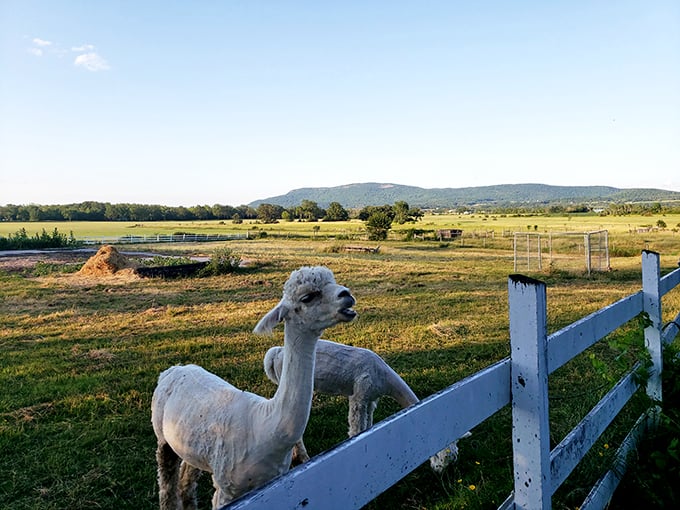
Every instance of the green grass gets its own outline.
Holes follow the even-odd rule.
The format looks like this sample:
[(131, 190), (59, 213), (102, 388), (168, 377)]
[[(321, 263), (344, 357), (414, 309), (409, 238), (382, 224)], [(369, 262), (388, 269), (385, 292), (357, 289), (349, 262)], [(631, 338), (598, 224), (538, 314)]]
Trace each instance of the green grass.
[[(270, 397), (276, 388), (265, 377), (260, 363), (268, 347), (282, 343), (281, 327), (272, 338), (252, 335), (254, 324), (277, 302), (289, 272), (302, 265), (326, 264), (357, 298), (358, 322), (329, 329), (323, 337), (375, 350), (393, 366), (421, 398), (431, 394), (509, 355), (507, 275), (513, 271), (511, 249), (475, 244), (386, 241), (377, 254), (357, 254), (335, 249), (339, 240), (312, 239), (311, 224), (295, 224), (307, 227), (306, 239), (288, 240), (278, 238), (200, 245), (163, 245), (163, 250), (185, 255), (208, 253), (220, 244), (232, 249), (251, 265), (233, 274), (198, 279), (80, 280), (74, 275), (56, 273), (45, 276), (0, 274), (0, 453), (0, 507), (10, 509), (157, 508), (155, 439), (150, 422), (150, 400), (159, 372), (176, 363), (198, 363), (240, 387)], [(512, 489), (512, 462), (510, 414), (507, 408), (473, 430), (473, 437), (462, 441), (460, 460), (439, 478), (425, 464), (369, 504), (368, 508), (456, 509), (496, 507)], [(637, 359), (643, 342), (638, 324), (634, 322), (551, 375), (551, 432), (555, 444), (596, 402), (622, 370)], [(531, 274), (548, 282), (549, 328), (551, 332), (640, 289), (640, 256), (612, 259), (612, 271), (587, 278), (578, 273), (548, 272)], [(577, 507), (601, 470), (644, 402), (634, 402), (555, 496), (554, 509)], [(338, 397), (315, 396), (305, 442), (312, 455), (332, 447), (346, 437), (347, 401)], [(668, 231), (668, 252), (662, 252), (663, 273), (676, 267), (680, 237)], [(663, 302), (668, 319), (680, 310), (680, 290), (674, 290)], [(386, 398), (378, 407), (376, 422), (395, 412), (397, 405)], [(201, 479), (201, 508), (209, 508), (211, 489), (208, 476)]]

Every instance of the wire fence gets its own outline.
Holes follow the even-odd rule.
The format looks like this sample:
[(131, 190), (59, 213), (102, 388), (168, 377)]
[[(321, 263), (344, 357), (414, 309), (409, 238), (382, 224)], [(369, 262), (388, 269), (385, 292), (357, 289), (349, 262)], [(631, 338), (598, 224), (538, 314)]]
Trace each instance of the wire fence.
[(523, 270), (537, 270), (558, 269), (572, 271), (585, 271), (589, 275), (594, 271), (606, 271), (610, 270), (609, 238), (607, 229), (589, 232), (570, 232), (530, 233), (515, 232), (513, 241), (514, 263), (514, 271)]

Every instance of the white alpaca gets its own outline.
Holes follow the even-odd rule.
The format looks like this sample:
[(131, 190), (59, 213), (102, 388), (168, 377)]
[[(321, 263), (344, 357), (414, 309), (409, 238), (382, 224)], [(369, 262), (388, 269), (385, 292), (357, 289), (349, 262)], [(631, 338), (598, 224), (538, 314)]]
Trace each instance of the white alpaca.
[[(381, 357), (371, 350), (346, 345), (320, 339), (317, 344), (314, 378), (314, 391), (326, 394), (347, 396), (349, 400), (349, 411), (348, 415), (349, 429), (348, 436), (352, 437), (372, 426), (374, 412), (381, 396), (390, 396), (404, 408), (419, 402), (418, 398), (406, 383)], [(268, 350), (264, 359), (264, 369), (267, 376), (274, 384), (279, 384), (282, 372), (284, 350), (281, 346), (276, 346)], [(456, 460), (458, 452), (457, 441), (455, 441), (430, 458), (431, 469), (441, 474), (445, 467)], [(299, 462), (306, 462), (309, 458), (302, 439), (296, 444), (294, 455)]]
[(304, 267), (293, 272), (285, 284), (282, 300), (259, 321), (254, 330), (258, 334), (270, 333), (279, 322), (285, 321), (283, 357), (279, 388), (271, 399), (240, 390), (218, 377), (195, 365), (174, 366), (161, 373), (152, 399), (152, 424), (158, 440), (157, 455), (160, 509), (196, 508), (196, 481), (201, 471), (211, 472), (215, 491), (212, 501), (213, 508), (219, 507), (289, 470), (293, 446), (300, 440), (308, 421), (311, 407), (316, 344), (324, 329), (339, 323), (352, 321), (357, 315), (351, 308), (356, 302), (348, 289), (336, 283), (332, 272), (324, 267)]

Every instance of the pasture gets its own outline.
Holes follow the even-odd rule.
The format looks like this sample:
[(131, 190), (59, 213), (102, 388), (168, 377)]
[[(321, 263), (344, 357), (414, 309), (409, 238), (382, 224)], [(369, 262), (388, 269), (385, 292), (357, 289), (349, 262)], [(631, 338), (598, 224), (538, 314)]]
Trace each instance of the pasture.
[[(0, 404), (0, 507), (11, 509), (157, 508), (155, 439), (149, 419), (151, 395), (159, 373), (172, 364), (197, 363), (244, 389), (270, 397), (275, 390), (262, 371), (262, 358), (267, 349), (282, 342), (282, 327), (271, 338), (252, 335), (252, 327), (280, 298), (282, 285), (291, 271), (302, 265), (326, 264), (356, 297), (359, 321), (327, 330), (324, 338), (372, 349), (384, 357), (421, 398), (440, 390), (509, 354), (507, 277), (513, 270), (511, 238), (503, 237), (503, 230), (584, 230), (611, 229), (610, 242), (635, 255), (612, 257), (611, 271), (591, 275), (550, 270), (530, 274), (548, 283), (549, 331), (555, 330), (640, 289), (640, 249), (647, 248), (661, 252), (662, 274), (678, 266), (680, 234), (672, 231), (680, 217), (664, 217), (668, 230), (643, 234), (630, 233), (630, 226), (653, 225), (658, 218), (604, 217), (577, 218), (429, 216), (416, 225), (394, 226), (394, 231), (411, 228), (461, 228), (470, 232), (493, 229), (499, 233), (491, 239), (473, 235), (453, 242), (387, 240), (377, 253), (344, 252), (344, 239), (361, 233), (362, 223), (282, 223), (273, 225), (216, 223), (126, 225), (122, 224), (0, 224), (0, 235), (25, 227), (29, 234), (42, 227), (76, 235), (120, 235), (119, 231), (148, 229), (148, 233), (199, 232), (236, 232), (256, 228), (269, 234), (259, 239), (206, 244), (144, 245), (133, 249), (188, 255), (206, 255), (218, 245), (232, 248), (249, 264), (233, 275), (173, 280), (106, 277), (99, 279), (57, 272), (37, 277), (29, 271), (0, 273), (0, 383), (3, 388)], [(438, 477), (424, 465), (371, 503), (368, 508), (448, 509), (496, 507), (512, 487), (509, 411), (505, 409), (476, 429), (471, 438), (460, 441), (460, 460)], [(632, 322), (557, 371), (551, 379), (551, 432), (556, 443), (640, 355), (643, 331), (637, 320)], [(621, 439), (619, 429), (627, 430), (645, 402), (640, 401), (627, 408), (593, 453), (597, 462), (585, 460), (554, 497), (555, 508), (574, 509), (600, 472), (600, 466)], [(312, 456), (346, 439), (347, 401), (337, 397), (315, 396), (304, 443)], [(676, 289), (664, 301), (664, 320), (670, 320), (680, 309), (680, 294)], [(399, 406), (385, 398), (377, 408), (376, 422), (397, 411)], [(201, 508), (210, 508), (210, 477), (201, 479)]]
[[(274, 224), (263, 224), (255, 220), (244, 220), (242, 224), (228, 220), (177, 222), (173, 221), (143, 222), (0, 222), (0, 236), (7, 236), (24, 227), (30, 236), (44, 228), (49, 233), (55, 228), (65, 234), (72, 232), (77, 238), (90, 237), (187, 233), (211, 234), (218, 233), (244, 233), (250, 231), (264, 231), (270, 235), (288, 237), (293, 236), (323, 238), (342, 236), (356, 236), (365, 232), (364, 223), (358, 220), (335, 222), (316, 222), (312, 223), (282, 220)], [(635, 215), (619, 216), (601, 216), (594, 214), (548, 215), (538, 214), (510, 215), (502, 214), (427, 214), (418, 223), (393, 224), (392, 235), (398, 237), (408, 230), (417, 229), (433, 230), (445, 228), (459, 228), (469, 235), (493, 230), (499, 237), (505, 232), (576, 232), (607, 229), (616, 235), (656, 226), (659, 219), (665, 223), (669, 233), (680, 228), (680, 214), (662, 214), (646, 216)], [(640, 232), (640, 240), (645, 241), (647, 236)]]

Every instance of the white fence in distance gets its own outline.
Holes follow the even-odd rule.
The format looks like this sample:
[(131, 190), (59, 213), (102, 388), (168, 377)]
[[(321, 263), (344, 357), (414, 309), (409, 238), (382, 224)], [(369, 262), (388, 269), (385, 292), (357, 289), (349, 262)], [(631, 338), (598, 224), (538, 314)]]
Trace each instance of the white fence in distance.
[(179, 242), (204, 242), (223, 241), (249, 238), (248, 232), (241, 234), (164, 234), (142, 235), (133, 235), (102, 237), (85, 237), (77, 239), (87, 245), (124, 244), (143, 244), (156, 243)]
[[(432, 455), (512, 402), (513, 426), (514, 491), (499, 509), (551, 509), (551, 497), (638, 388), (633, 376), (635, 368), (620, 380), (569, 434), (551, 451), (549, 446), (548, 397), (548, 375), (574, 357), (641, 313), (647, 313), (652, 324), (645, 329), (645, 342), (654, 364), (646, 390), (654, 400), (661, 401), (661, 352), (664, 344), (672, 341), (679, 332), (680, 315), (664, 329), (661, 323), (661, 297), (680, 284), (680, 268), (661, 278), (658, 254), (646, 251), (642, 253), (643, 289), (579, 320), (548, 336), (546, 322), (547, 307), (545, 283), (519, 275), (509, 277), (511, 356), (496, 363), (411, 406), (382, 421), (363, 433), (347, 440), (225, 507), (230, 510), (301, 509), (338, 510), (359, 509), (414, 470)], [(617, 451), (617, 465), (596, 484), (580, 509), (604, 509), (624, 472), (626, 453), (634, 446), (638, 436), (654, 421), (656, 406), (641, 417)]]

